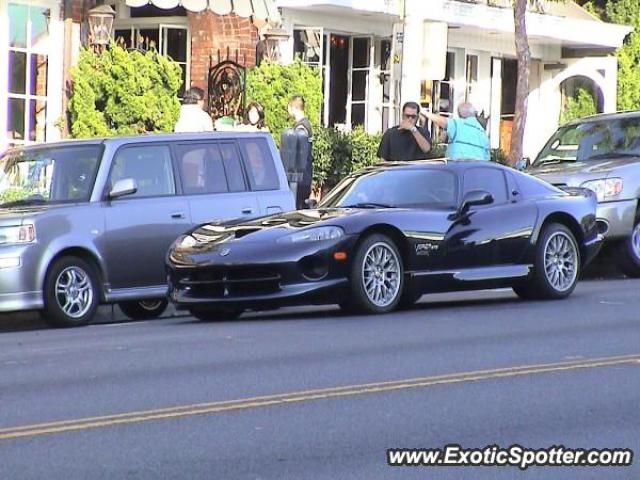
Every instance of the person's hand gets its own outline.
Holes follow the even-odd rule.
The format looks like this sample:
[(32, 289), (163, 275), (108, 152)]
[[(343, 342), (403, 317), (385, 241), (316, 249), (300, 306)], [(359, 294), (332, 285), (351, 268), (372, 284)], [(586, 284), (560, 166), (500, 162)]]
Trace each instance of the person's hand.
[(404, 117), (403, 117), (400, 123), (399, 128), (401, 130), (410, 130), (415, 126), (416, 122), (416, 120), (411, 119)]

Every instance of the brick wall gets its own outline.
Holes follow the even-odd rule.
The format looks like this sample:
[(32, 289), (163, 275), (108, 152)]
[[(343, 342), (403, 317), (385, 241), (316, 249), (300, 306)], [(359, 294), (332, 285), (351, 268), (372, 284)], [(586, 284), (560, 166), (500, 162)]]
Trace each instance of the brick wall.
[(70, 18), (76, 23), (80, 23), (82, 19), (84, 10), (92, 7), (94, 3), (92, 0), (71, 0), (71, 8), (69, 12), (63, 12), (63, 18)]
[(209, 11), (199, 13), (188, 12), (189, 21), (191, 32), (191, 68), (190, 72), (191, 86), (197, 86), (207, 92), (207, 76), (210, 63), (210, 55), (213, 55), (213, 64), (217, 63), (219, 49), (223, 60), (226, 59), (226, 52), (229, 47), (231, 59), (235, 60), (236, 51), (238, 55), (238, 62), (247, 66), (255, 66), (255, 49), (258, 39), (257, 30), (249, 18), (243, 18), (234, 14), (230, 15), (219, 16)]

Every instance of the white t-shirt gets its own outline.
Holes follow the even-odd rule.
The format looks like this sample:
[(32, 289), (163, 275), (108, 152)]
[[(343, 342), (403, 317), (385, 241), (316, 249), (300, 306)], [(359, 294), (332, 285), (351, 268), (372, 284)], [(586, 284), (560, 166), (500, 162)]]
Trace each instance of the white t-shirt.
[(174, 128), (174, 132), (206, 132), (214, 130), (211, 117), (196, 104), (190, 104), (188, 105), (182, 105), (179, 118)]

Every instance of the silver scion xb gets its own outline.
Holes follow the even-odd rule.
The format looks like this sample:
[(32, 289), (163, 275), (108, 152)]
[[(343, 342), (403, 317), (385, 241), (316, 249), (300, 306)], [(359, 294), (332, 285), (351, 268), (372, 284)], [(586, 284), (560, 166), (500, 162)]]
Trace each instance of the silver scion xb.
[(261, 133), (207, 133), (154, 135), (65, 142), (13, 149), (0, 157), (0, 312), (42, 310), (46, 321), (55, 326), (85, 325), (90, 321), (99, 303), (118, 303), (126, 314), (135, 319), (152, 318), (160, 315), (167, 306), (164, 260), (168, 248), (176, 238), (194, 226), (214, 220), (256, 217), (294, 209), (294, 202), (279, 154), (270, 135)]
[(546, 144), (531, 166), (527, 167), (527, 172), (557, 186), (572, 186), (589, 188), (596, 192), (598, 199), (597, 221), (599, 229), (612, 249), (618, 266), (627, 276), (640, 277), (640, 112), (626, 112), (622, 113), (597, 115), (573, 121), (559, 128)]

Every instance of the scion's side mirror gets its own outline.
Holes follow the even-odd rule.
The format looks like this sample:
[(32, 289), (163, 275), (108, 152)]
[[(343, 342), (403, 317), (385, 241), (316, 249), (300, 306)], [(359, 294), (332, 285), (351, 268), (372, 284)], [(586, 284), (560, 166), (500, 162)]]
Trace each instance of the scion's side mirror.
[(109, 193), (109, 198), (114, 199), (129, 195), (135, 194), (138, 189), (137, 182), (132, 178), (126, 178), (124, 179), (118, 180), (112, 188)]
[(458, 211), (458, 216), (463, 216), (469, 211), (471, 207), (476, 206), (488, 205), (493, 203), (494, 199), (492, 195), (488, 192), (483, 190), (475, 190), (469, 192), (465, 195), (461, 205)]
[(310, 209), (314, 209), (317, 207), (318, 203), (319, 202), (315, 199), (311, 198), (305, 200), (305, 205)]

